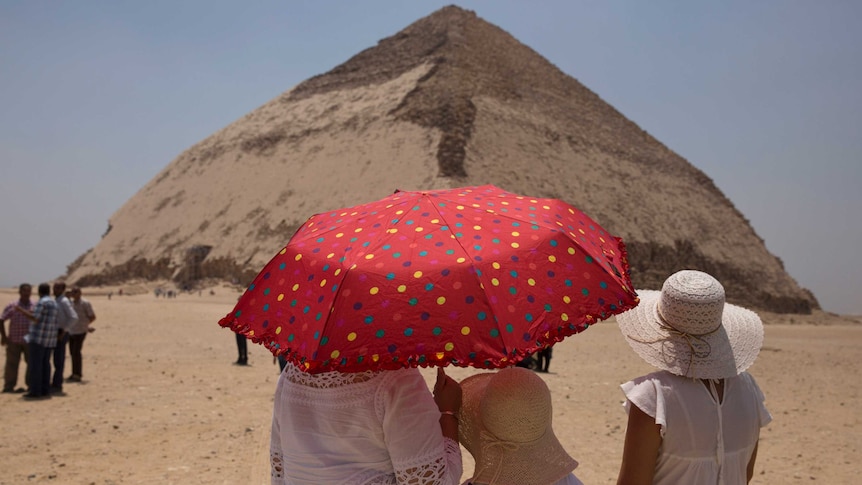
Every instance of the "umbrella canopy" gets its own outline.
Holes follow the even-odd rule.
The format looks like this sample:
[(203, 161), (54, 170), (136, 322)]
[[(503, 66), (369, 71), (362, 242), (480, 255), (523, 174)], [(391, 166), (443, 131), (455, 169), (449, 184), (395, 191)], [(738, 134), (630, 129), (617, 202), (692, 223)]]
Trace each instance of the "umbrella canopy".
[(312, 216), (256, 277), (235, 307), (219, 324), (242, 334), (311, 373), (328, 371), (353, 372), (414, 366), (449, 365), (497, 368), (509, 366), (531, 353), (586, 329), (590, 324), (636, 306), (638, 301), (631, 282), (623, 241), (562, 200), (524, 197), (490, 185), (433, 191), (399, 191), (379, 201)]

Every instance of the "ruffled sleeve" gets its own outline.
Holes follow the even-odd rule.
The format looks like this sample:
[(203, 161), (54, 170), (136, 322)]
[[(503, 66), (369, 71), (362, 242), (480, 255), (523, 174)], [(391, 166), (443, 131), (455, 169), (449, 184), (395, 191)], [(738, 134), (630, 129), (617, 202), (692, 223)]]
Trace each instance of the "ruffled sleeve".
[(621, 388), (627, 399), (624, 404), (626, 412), (630, 412), (630, 405), (633, 404), (646, 414), (655, 419), (655, 423), (659, 425), (662, 438), (664, 438), (667, 424), (666, 403), (666, 397), (664, 393), (664, 388), (654, 374), (650, 374), (630, 381), (621, 385)]
[(459, 445), (455, 441), (443, 437), (439, 423), (440, 413), (422, 376), (417, 369), (406, 369), (391, 372), (387, 382), (381, 385), (375, 400), (375, 407), (379, 416), (382, 420), (385, 444), (391, 458), (398, 484), (431, 483), (458, 485), (462, 472), (461, 454)]
[(755, 380), (748, 372), (743, 372), (741, 375), (752, 389), (756, 400), (760, 427), (763, 427), (769, 424), (773, 418), (765, 406), (765, 397)]

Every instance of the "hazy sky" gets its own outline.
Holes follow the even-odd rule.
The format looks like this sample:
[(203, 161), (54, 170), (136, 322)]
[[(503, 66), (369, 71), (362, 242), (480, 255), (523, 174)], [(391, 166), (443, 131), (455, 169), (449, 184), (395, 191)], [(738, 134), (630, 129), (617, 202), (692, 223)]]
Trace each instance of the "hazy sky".
[[(0, 286), (43, 282), (59, 276), (76, 257), (97, 244), (112, 214), (183, 150), (311, 76), (323, 73), (448, 3), (433, 1), (75, 1), (12, 0), (0, 3), (0, 226)], [(827, 311), (862, 314), (862, 258), (851, 251), (862, 246), (862, 48), (862, 1), (798, 0), (697, 2), (675, 1), (486, 1), (457, 2), (507, 31), (576, 79), (713, 179), (802, 286), (811, 289)]]

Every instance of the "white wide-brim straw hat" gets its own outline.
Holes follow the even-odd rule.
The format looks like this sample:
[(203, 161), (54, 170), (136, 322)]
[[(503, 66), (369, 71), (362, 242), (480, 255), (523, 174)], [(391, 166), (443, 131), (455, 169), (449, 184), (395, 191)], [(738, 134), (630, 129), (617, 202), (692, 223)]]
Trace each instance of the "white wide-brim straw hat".
[(544, 381), (531, 370), (511, 366), (494, 373), (477, 374), (462, 380), (462, 406), (459, 413), (459, 440), (475, 459), (475, 467), (472, 482), (493, 485), (543, 485), (555, 483), (573, 471), (579, 465), (563, 448), (552, 429), (552, 412), (550, 391)]
[(638, 306), (615, 317), (629, 345), (646, 362), (660, 369), (685, 377), (708, 379), (730, 378), (750, 368), (758, 355), (763, 343), (763, 325), (758, 315), (752, 311), (725, 302), (724, 287), (711, 275), (699, 271), (685, 270), (671, 275), (664, 283), (661, 291), (637, 290), (640, 301)]

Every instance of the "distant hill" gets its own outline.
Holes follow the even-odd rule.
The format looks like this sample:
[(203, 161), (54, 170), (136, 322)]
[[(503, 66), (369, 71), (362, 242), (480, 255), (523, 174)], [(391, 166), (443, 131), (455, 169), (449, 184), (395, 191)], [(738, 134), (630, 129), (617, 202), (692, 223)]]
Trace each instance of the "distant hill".
[(70, 265), (68, 279), (83, 285), (113, 284), (132, 279), (172, 279), (185, 286), (207, 277), (247, 283), (311, 214), (379, 199), (398, 189), (414, 190), (490, 184), (521, 194), (565, 199), (626, 241), (636, 287), (657, 289), (669, 274), (683, 268), (707, 270), (725, 283), (729, 301), (773, 312), (808, 313), (819, 306), (813, 294), (797, 284), (743, 216), (706, 175), (648, 134), (587, 88), (504, 31), (465, 10), (451, 5), (419, 20), (326, 73), (308, 79), (183, 152), (111, 216), (109, 229), (98, 244)]

